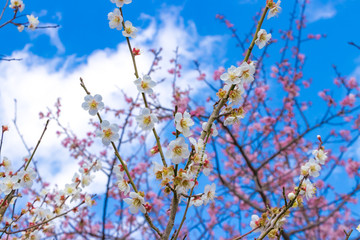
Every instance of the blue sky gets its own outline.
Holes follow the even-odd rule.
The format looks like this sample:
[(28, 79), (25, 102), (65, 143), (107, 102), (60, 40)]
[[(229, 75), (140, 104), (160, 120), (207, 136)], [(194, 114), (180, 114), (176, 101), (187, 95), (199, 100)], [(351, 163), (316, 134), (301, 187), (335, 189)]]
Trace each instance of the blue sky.
[[(62, 97), (64, 106), (62, 120), (80, 134), (84, 133), (88, 117), (81, 109), (83, 94), (78, 86), (78, 78), (82, 76), (91, 88), (96, 90), (115, 107), (122, 107), (118, 100), (117, 88), (125, 89), (132, 93), (136, 93), (136, 88), (130, 83), (118, 82), (119, 78), (133, 79), (131, 67), (128, 63), (128, 53), (121, 33), (108, 27), (107, 15), (116, 6), (109, 1), (51, 1), (35, 0), (26, 2), (25, 13), (39, 16), (40, 24), (60, 24), (60, 29), (40, 29), (34, 32), (26, 31), (19, 33), (15, 27), (9, 26), (0, 29), (0, 54), (22, 58), (22, 62), (0, 62), (0, 123), (10, 123), (13, 116), (13, 98), (18, 98), (19, 123), (22, 127), (26, 141), (35, 142), (42, 128), (42, 124), (38, 119), (38, 112), (52, 106), (57, 97)], [(241, 37), (248, 33), (253, 23), (252, 18), (255, 13), (260, 10), (265, 1), (228, 0), (220, 1), (190, 1), (168, 0), (136, 1), (124, 7), (124, 16), (140, 29), (138, 39), (134, 42), (134, 46), (141, 46), (145, 52), (150, 48), (164, 47), (163, 71), (156, 75), (160, 78), (171, 66), (168, 62), (173, 56), (173, 50), (179, 45), (181, 57), (181, 63), (185, 65), (184, 73), (184, 85), (190, 84), (196, 75), (192, 70), (191, 60), (198, 59), (208, 76), (212, 76), (212, 71), (220, 66), (228, 67), (243, 58), (241, 49), (235, 47), (235, 41), (226, 27), (215, 18), (215, 14), (223, 14), (233, 23)], [(313, 0), (306, 10), (308, 21), (304, 34), (324, 34), (328, 36), (318, 41), (309, 41), (303, 44), (301, 51), (308, 57), (305, 67), (304, 76), (313, 78), (314, 86), (307, 93), (315, 102), (319, 90), (332, 83), (335, 74), (331, 66), (335, 64), (343, 75), (360, 77), (360, 51), (346, 43), (352, 41), (360, 45), (360, 33), (357, 29), (357, 16), (360, 2), (355, 0), (337, 0), (331, 1)], [(273, 38), (279, 39), (278, 30), (288, 28), (289, 14), (293, 7), (295, 1), (283, 0), (282, 5), (283, 11), (278, 18), (273, 18), (263, 24), (263, 28), (273, 31)], [(55, 164), (59, 167), (58, 174), (51, 178), (54, 183), (60, 184), (66, 176), (72, 176), (63, 165), (64, 161), (55, 155), (53, 161), (40, 163), (44, 171)], [(50, 151), (38, 152), (40, 161), (54, 155), (61, 147), (57, 138), (48, 135), (42, 146)], [(4, 146), (3, 155), (9, 155), (15, 158), (25, 154), (10, 148), (16, 144), (21, 144), (14, 133)], [(272, 58), (265, 59), (269, 67), (279, 60), (279, 44), (273, 43), (269, 49)], [(144, 58), (139, 60), (140, 72), (147, 72), (152, 55), (144, 54)], [(103, 177), (97, 176), (98, 184), (94, 188), (102, 189)], [(55, 124), (49, 128), (49, 135), (54, 135), (56, 128)], [(76, 162), (66, 161), (65, 167), (76, 166)], [(156, 90), (161, 93), (166, 91), (166, 86)], [(254, 49), (254, 55), (262, 54), (259, 49)], [(9, 17), (11, 12), (9, 8), (4, 18)], [(165, 101), (170, 97), (165, 95), (162, 99)]]

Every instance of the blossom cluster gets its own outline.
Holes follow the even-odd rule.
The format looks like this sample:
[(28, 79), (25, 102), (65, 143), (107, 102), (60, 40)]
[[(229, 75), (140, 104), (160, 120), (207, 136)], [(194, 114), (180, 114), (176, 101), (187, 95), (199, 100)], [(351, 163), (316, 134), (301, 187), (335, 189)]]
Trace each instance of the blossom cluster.
[[(90, 172), (96, 172), (102, 168), (100, 160), (92, 163), (84, 163), (80, 170), (80, 175), (75, 173), (71, 184), (66, 184), (63, 190), (50, 192), (44, 184), (42, 189), (32, 202), (30, 198), (25, 198), (26, 201), (29, 201), (21, 211), (19, 215), (16, 215), (10, 218), (6, 216), (1, 216), (6, 228), (19, 229), (19, 219), (27, 216), (26, 220), (30, 226), (37, 225), (42, 229), (35, 229), (24, 232), (21, 239), (41, 239), (44, 233), (50, 231), (55, 227), (52, 221), (62, 214), (67, 212), (71, 207), (71, 202), (80, 200), (80, 204), (83, 202), (92, 207), (94, 202), (89, 194), (81, 194), (82, 189), (90, 184), (94, 177)], [(10, 204), (14, 204), (14, 200), (18, 198), (23, 198), (22, 193), (26, 193), (34, 189), (34, 182), (37, 180), (38, 176), (34, 168), (28, 167), (32, 158), (24, 158), (24, 165), (18, 170), (13, 172), (12, 163), (8, 158), (4, 157), (0, 164), (1, 169), (0, 176), (0, 194), (4, 194), (7, 196), (0, 203), (2, 208), (7, 208)], [(70, 204), (66, 201), (70, 198)]]
[[(312, 198), (316, 192), (316, 188), (314, 184), (310, 181), (309, 177), (318, 177), (320, 174), (321, 166), (319, 165), (324, 165), (327, 158), (327, 153), (322, 145), (322, 141), (320, 136), (318, 136), (320, 143), (319, 147), (312, 151), (312, 157), (305, 164), (301, 166), (300, 175), (299, 179), (301, 180), (300, 190), (298, 187), (294, 187), (294, 191), (290, 192), (287, 196), (290, 201), (293, 201), (292, 207), (302, 206), (303, 202), (303, 195), (308, 199)], [(273, 221), (275, 224), (275, 228), (274, 226), (268, 235), (270, 239), (277, 237), (277, 233), (279, 228), (286, 222), (286, 217), (290, 213), (286, 211), (280, 219), (276, 220), (276, 218), (281, 212), (283, 208), (273, 208), (266, 212), (260, 217), (256, 215), (252, 215), (250, 225), (254, 232), (262, 232), (266, 230)]]
[(135, 38), (138, 30), (134, 27), (130, 21), (124, 21), (121, 10), (120, 10), (123, 6), (125, 4), (129, 4), (133, 1), (131, 0), (111, 0), (111, 2), (116, 4), (117, 8), (114, 9), (113, 12), (108, 13), (109, 27), (112, 29), (122, 30), (122, 29), (124, 25), (124, 29), (122, 32), (123, 36), (128, 37)]
[[(256, 65), (256, 62), (252, 61), (244, 61), (237, 67), (232, 65), (224, 74), (224, 72), (220, 75), (220, 79), (225, 82), (225, 86), (218, 91), (217, 96), (221, 99), (227, 96), (229, 99), (229, 105), (220, 112), (226, 115), (224, 125), (231, 125), (240, 121), (240, 119), (244, 118), (245, 114), (244, 110), (240, 107), (239, 109), (233, 109), (233, 106), (238, 104), (242, 101), (242, 96), (244, 93), (244, 87), (249, 85), (254, 81), (254, 77)], [(256, 34), (256, 38), (254, 43), (261, 49), (268, 44), (271, 38), (271, 34), (266, 32), (264, 29), (260, 29)], [(274, 16), (277, 16), (281, 11), (280, 0), (276, 4), (271, 0), (267, 2), (267, 6), (270, 10), (268, 15), (268, 19)]]
[[(10, 3), (9, 7), (12, 9), (14, 9), (16, 15), (17, 11), (18, 11), (22, 12), (24, 10), (25, 6), (23, 0), (11, 0)], [(31, 30), (35, 30), (37, 27), (39, 23), (38, 17), (36, 17), (33, 15), (26, 15), (28, 22), (26, 26)], [(21, 32), (24, 30), (25, 26), (25, 25), (17, 23), (14, 24), (17, 26), (19, 32)]]
[[(107, 146), (108, 145), (112, 142), (117, 141), (119, 138), (119, 133), (118, 135), (119, 127), (115, 124), (110, 124), (110, 122), (106, 120), (105, 120), (101, 122), (100, 128), (96, 132), (96, 136), (100, 137), (102, 139), (102, 143)], [(104, 104), (102, 101), (102, 96), (98, 94), (97, 94), (93, 96), (89, 94), (84, 97), (85, 102), (83, 102), (82, 107), (84, 110), (88, 111), (91, 116), (97, 115), (103, 108), (104, 110)]]
[(3, 167), (3, 171), (0, 172), (0, 194), (2, 193), (6, 195), (10, 194), (12, 190), (16, 190), (22, 188), (29, 188), (33, 185), (33, 181), (36, 179), (37, 175), (34, 169), (32, 168), (27, 168), (29, 169), (22, 168), (18, 171), (14, 172), (12, 168), (12, 164), (10, 160), (6, 157), (4, 157), (0, 165), (1, 166)]
[[(180, 200), (184, 198), (190, 198), (187, 194), (189, 190), (197, 184), (196, 180), (196, 176), (199, 170), (199, 166), (191, 163), (187, 169), (180, 169), (175, 177), (174, 166), (165, 167), (160, 164), (153, 162), (153, 171), (155, 175), (156, 179), (161, 181), (161, 186), (165, 187), (164, 191), (168, 194), (173, 190), (177, 192), (181, 196)], [(214, 200), (216, 187), (215, 182), (210, 185), (205, 185), (204, 193), (191, 196), (190, 204), (195, 206), (205, 205), (210, 201)], [(173, 183), (173, 186), (170, 184)]]
[[(306, 164), (301, 166), (301, 171), (299, 179), (303, 181), (301, 186), (300, 187), (300, 195), (304, 195), (308, 199), (312, 198), (313, 196), (316, 192), (316, 188), (314, 184), (310, 181), (309, 177), (318, 177), (320, 174), (321, 166), (319, 165), (324, 165), (327, 158), (327, 154), (322, 146), (319, 147), (319, 148), (312, 151), (313, 158), (310, 158), (308, 162)], [(294, 206), (298, 206), (302, 201), (301, 196), (296, 199), (295, 204)], [(293, 192), (288, 194), (289, 199), (291, 200), (295, 198), (295, 193)], [(321, 140), (320, 136), (317, 137)]]

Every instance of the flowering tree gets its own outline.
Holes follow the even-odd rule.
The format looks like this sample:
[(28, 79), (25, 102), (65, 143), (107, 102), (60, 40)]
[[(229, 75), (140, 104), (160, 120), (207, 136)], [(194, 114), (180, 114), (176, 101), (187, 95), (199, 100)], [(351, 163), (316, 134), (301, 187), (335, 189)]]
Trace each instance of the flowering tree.
[[(264, 61), (273, 42), (272, 35), (262, 28), (264, 21), (277, 21), (271, 18), (281, 13), (280, 1), (268, 0), (255, 18), (253, 31), (243, 40), (238, 36), (233, 24), (222, 15), (215, 16), (228, 27), (244, 53), (244, 57), (226, 69), (219, 66), (211, 80), (202, 72), (200, 63), (195, 61), (196, 70), (199, 74), (197, 80), (203, 82), (207, 90), (202, 96), (193, 97), (190, 90), (180, 88), (182, 70), (177, 48), (171, 63), (175, 66), (167, 71), (172, 77), (172, 108), (160, 101), (156, 88), (162, 81), (151, 78), (161, 60), (161, 50), (150, 50), (154, 57), (147, 74), (140, 77), (136, 61), (142, 51), (130, 44), (139, 32), (126, 17), (126, 6), (132, 0), (111, 0), (117, 7), (108, 14), (109, 28), (121, 31), (129, 49), (129, 58), (134, 68), (134, 84), (139, 92), (136, 98), (123, 94), (127, 109), (112, 109), (110, 103), (104, 102), (100, 92), (86, 87), (86, 79), (79, 78), (85, 97), (81, 107), (92, 116), (87, 137), (77, 136), (60, 122), (61, 106), (60, 100), (55, 104), (55, 108), (39, 115), (48, 121), (35, 149), (28, 148), (29, 155), (18, 170), (11, 169), (11, 160), (3, 157), (0, 187), (2, 201), (0, 207), (1, 224), (0, 235), (9, 239), (39, 239), (55, 237), (61, 239), (242, 239), (248, 237), (259, 239), (349, 239), (360, 218), (350, 211), (360, 191), (360, 163), (354, 156), (348, 157), (347, 151), (359, 137), (360, 117), (356, 103), (360, 89), (355, 79), (342, 76), (334, 65), (336, 77), (334, 83), (344, 95), (340, 96), (326, 89), (318, 93), (324, 104), (323, 109), (314, 116), (306, 91), (311, 85), (311, 81), (303, 77), (303, 69), (306, 59), (300, 48), (303, 42), (318, 40), (323, 36), (310, 34), (304, 38), (306, 1), (295, 1), (288, 29), (280, 31), (284, 46), (280, 50), (280, 59), (269, 68)], [(45, 132), (49, 120), (56, 122), (61, 129), (56, 133), (62, 138), (62, 144), (79, 163), (79, 171), (60, 190), (43, 181), (33, 158)], [(89, 195), (83, 189), (92, 183), (96, 171), (100, 171), (107, 177), (106, 192), (100, 196)], [(339, 185), (331, 183), (331, 175), (339, 168), (345, 168), (343, 176), (353, 179), (352, 190), (344, 193)], [(23, 28), (24, 24), (13, 23), (18, 11), (23, 11), (23, 1), (11, 1), (10, 8), (14, 8), (14, 18), (7, 22)], [(94, 153), (91, 149), (100, 138), (104, 148)], [(33, 16), (29, 16), (28, 28), (35, 29), (38, 23)], [(281, 89), (275, 97), (269, 94), (271, 88)], [(251, 52), (255, 47), (263, 50), (258, 57)], [(1, 143), (9, 127), (3, 125)], [(133, 144), (132, 153), (125, 149), (124, 144)]]

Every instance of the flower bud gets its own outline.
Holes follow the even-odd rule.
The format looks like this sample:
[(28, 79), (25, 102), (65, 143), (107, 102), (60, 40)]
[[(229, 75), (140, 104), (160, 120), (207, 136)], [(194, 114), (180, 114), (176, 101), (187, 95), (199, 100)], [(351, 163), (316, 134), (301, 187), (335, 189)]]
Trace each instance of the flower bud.
[(293, 200), (295, 198), (295, 194), (292, 192), (288, 194), (288, 198), (291, 200)]
[(6, 125), (2, 125), (2, 130), (3, 134), (4, 132), (9, 130), (9, 127)]

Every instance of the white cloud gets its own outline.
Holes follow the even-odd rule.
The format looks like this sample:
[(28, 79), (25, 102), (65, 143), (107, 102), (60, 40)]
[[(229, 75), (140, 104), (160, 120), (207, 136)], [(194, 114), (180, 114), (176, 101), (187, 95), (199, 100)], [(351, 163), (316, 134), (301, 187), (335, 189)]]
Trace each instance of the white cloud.
[(54, 26), (57, 24), (49, 23), (40, 23), (44, 26), (50, 26), (50, 27), (49, 28), (45, 28), (37, 29), (36, 31), (28, 30), (28, 31), (30, 35), (31, 39), (35, 39), (42, 35), (44, 35), (48, 36), (51, 44), (56, 47), (57, 51), (58, 54), (62, 54), (65, 52), (65, 48), (59, 36), (59, 30), (62, 28), (60, 27), (55, 28), (51, 26)]
[[(62, 58), (45, 59), (30, 52), (30, 45), (19, 51), (13, 52), (13, 56), (23, 58), (21, 62), (0, 62), (0, 80), (1, 84), (0, 95), (0, 124), (8, 123), (12, 129), (6, 135), (2, 155), (19, 162), (26, 153), (11, 123), (14, 115), (14, 98), (18, 99), (18, 124), (27, 144), (34, 147), (44, 126), (44, 120), (39, 120), (38, 116), (39, 111), (46, 111), (46, 107), (52, 107), (58, 97), (62, 99), (62, 110), (60, 119), (64, 126), (69, 126), (80, 137), (92, 129), (87, 125), (89, 116), (81, 107), (85, 94), (79, 84), (79, 77), (83, 78), (88, 88), (93, 94), (98, 93), (103, 96), (105, 104), (117, 108), (124, 106), (119, 88), (125, 90), (128, 95), (135, 96), (137, 92), (134, 83), (133, 67), (126, 42), (122, 41), (115, 49), (100, 49), (95, 51), (86, 58), (80, 58), (73, 56)], [(195, 89), (195, 93), (201, 89), (201, 82), (194, 80), (198, 73), (189, 70), (193, 68), (192, 59), (211, 59), (215, 51), (218, 56), (222, 52), (217, 49), (222, 44), (219, 36), (198, 36), (194, 22), (184, 23), (183, 19), (179, 16), (181, 9), (173, 7), (161, 12), (158, 20), (143, 14), (143, 19), (150, 19), (148, 27), (140, 31), (138, 38), (132, 41), (133, 47), (141, 47), (146, 52), (137, 58), (139, 73), (146, 73), (152, 61), (152, 55), (146, 51), (150, 48), (163, 48), (161, 65), (162, 69), (152, 76), (156, 81), (166, 77), (170, 80), (167, 70), (173, 67), (169, 60), (174, 57), (174, 49), (179, 46), (180, 60), (183, 65), (183, 76), (179, 80), (181, 87)], [(60, 144), (60, 140), (55, 136), (55, 132), (58, 128), (55, 122), (51, 122), (47, 132), (37, 152), (36, 157), (41, 175), (47, 181), (62, 186), (69, 181), (78, 167), (77, 163)], [(159, 99), (170, 108), (171, 86), (171, 81), (168, 81), (154, 88), (156, 92), (161, 94)], [(101, 192), (104, 188), (106, 180), (104, 174), (96, 177), (96, 183), (92, 188), (94, 192)], [(212, 69), (210, 60), (203, 70), (210, 76)], [(59, 32), (47, 34), (55, 36), (54, 42)], [(57, 47), (61, 50), (62, 43)]]
[[(56, 47), (57, 51), (58, 54), (62, 54), (65, 52), (65, 48), (59, 36), (59, 30), (61, 29), (61, 25), (60, 27), (52, 27), (58, 25), (54, 23), (46, 23), (41, 21), (41, 17), (45, 17), (48, 13), (48, 11), (46, 10), (42, 10), (38, 13), (33, 14), (40, 19), (40, 27), (49, 26), (48, 28), (42, 28), (35, 30), (37, 31), (27, 30), (27, 31), (30, 35), (31, 39), (35, 39), (40, 36), (43, 35), (47, 35), (50, 39), (50, 43), (54, 46)], [(62, 19), (62, 15), (60, 12), (56, 12), (52, 17), (54, 19), (58, 22)]]
[(334, 2), (321, 3), (320, 1), (311, 1), (308, 5), (306, 11), (306, 15), (307, 19), (311, 24), (311, 22), (315, 22), (322, 19), (328, 19), (333, 18), (336, 14), (337, 13), (336, 8), (336, 3)]

